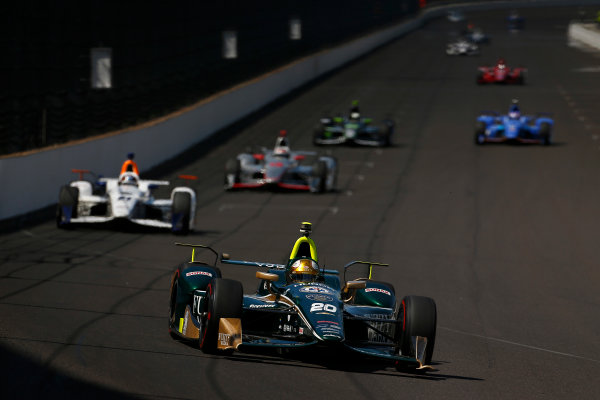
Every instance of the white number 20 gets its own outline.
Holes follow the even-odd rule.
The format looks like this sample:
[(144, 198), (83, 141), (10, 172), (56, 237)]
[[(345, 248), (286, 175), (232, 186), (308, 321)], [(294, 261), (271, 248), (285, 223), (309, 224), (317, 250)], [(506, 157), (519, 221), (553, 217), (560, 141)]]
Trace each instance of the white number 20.
[(311, 306), (310, 312), (315, 312), (324, 311), (334, 313), (338, 310), (337, 309), (334, 305), (330, 304), (318, 303), (313, 303)]

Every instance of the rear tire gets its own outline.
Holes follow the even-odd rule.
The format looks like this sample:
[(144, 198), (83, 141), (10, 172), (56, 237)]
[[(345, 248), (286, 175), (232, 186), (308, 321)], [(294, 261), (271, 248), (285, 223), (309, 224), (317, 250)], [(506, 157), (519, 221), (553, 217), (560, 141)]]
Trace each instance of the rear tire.
[(546, 122), (542, 122), (540, 125), (539, 133), (543, 141), (543, 145), (547, 146), (551, 144), (551, 128), (550, 124)]
[(191, 197), (190, 193), (184, 192), (177, 192), (173, 195), (172, 212), (172, 232), (180, 234), (188, 234), (190, 228), (191, 206)]
[(415, 353), (411, 341), (412, 336), (422, 336), (427, 338), (425, 358), (425, 364), (429, 365), (431, 362), (435, 344), (437, 313), (435, 301), (431, 298), (419, 296), (405, 296), (402, 301), (401, 311), (398, 316), (399, 324), (402, 328), (399, 342), (402, 353), (405, 356), (415, 357)]
[[(58, 204), (57, 205), (56, 222), (58, 228), (66, 228), (69, 226), (69, 222), (70, 218), (76, 218), (77, 216), (78, 199), (79, 195), (79, 188), (68, 185), (65, 185), (60, 188)], [(64, 216), (64, 207), (69, 207), (71, 211), (71, 216)]]
[(199, 346), (205, 353), (214, 353), (217, 349), (219, 322), (220, 318), (242, 318), (243, 294), (242, 284), (238, 281), (229, 279), (214, 278), (207, 286), (208, 300), (208, 312), (206, 317), (203, 321), (199, 341)]
[(317, 141), (321, 139), (322, 139), (324, 135), (323, 135), (325, 127), (321, 124), (319, 124), (314, 128), (313, 139), (313, 145), (316, 146), (320, 146), (323, 145)]

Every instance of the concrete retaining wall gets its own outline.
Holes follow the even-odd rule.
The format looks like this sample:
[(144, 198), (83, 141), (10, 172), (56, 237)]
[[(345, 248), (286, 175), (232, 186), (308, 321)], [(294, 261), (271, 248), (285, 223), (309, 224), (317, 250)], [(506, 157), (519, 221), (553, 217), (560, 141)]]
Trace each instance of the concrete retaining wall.
[(600, 50), (600, 31), (595, 24), (589, 23), (571, 23), (568, 30), (568, 34), (571, 39), (581, 42), (589, 46)]
[(548, 6), (599, 3), (593, 0), (500, 1), (489, 3), (466, 3), (437, 6), (406, 22), (296, 62), (262, 77), (239, 86), (205, 101), (186, 112), (153, 125), (91, 140), (15, 156), (0, 157), (0, 221), (14, 218), (56, 204), (59, 186), (73, 179), (72, 168), (84, 168), (106, 176), (116, 176), (127, 152), (136, 152), (136, 160), (143, 170), (147, 170), (175, 156), (221, 129), (261, 108), (279, 97), (407, 32), (417, 29), (427, 20), (443, 15), (449, 8), (467, 10), (473, 9), (512, 8), (516, 6)]

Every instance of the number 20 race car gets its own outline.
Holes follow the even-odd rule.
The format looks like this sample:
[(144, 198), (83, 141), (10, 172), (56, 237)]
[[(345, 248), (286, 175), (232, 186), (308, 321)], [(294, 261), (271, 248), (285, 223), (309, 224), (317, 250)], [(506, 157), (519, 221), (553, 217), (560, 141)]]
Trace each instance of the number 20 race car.
[[(321, 269), (317, 263), (316, 247), (309, 237), (310, 223), (303, 223), (301, 231), (305, 234), (297, 240), (286, 264), (265, 263), (250, 261), (230, 260), (226, 254), (221, 255), (221, 263), (266, 268), (265, 272), (257, 270), (258, 288), (254, 294), (243, 294), (241, 282), (223, 278), (216, 264), (220, 255), (210, 247), (199, 245), (177, 244), (192, 247), (192, 260), (180, 265), (172, 276), (170, 294), (169, 331), (173, 337), (196, 341), (204, 352), (255, 350), (259, 348), (299, 349), (311, 346), (342, 349), (394, 363), (399, 370), (428, 370), (432, 359), (436, 333), (436, 304), (432, 298), (417, 296), (407, 296), (398, 301), (392, 284), (371, 279), (373, 267), (388, 266), (374, 262), (352, 261), (345, 266), (343, 285), (337, 270)], [(195, 251), (201, 248), (211, 250), (216, 257), (213, 265), (195, 260)], [(345, 280), (351, 268), (365, 269), (363, 278)]]

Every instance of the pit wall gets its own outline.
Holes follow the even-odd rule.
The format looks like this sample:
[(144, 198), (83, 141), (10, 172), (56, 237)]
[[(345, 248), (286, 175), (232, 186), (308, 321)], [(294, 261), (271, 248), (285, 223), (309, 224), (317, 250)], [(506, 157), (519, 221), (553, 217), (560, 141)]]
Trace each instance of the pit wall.
[[(0, 157), (0, 180), (2, 187), (0, 194), (0, 220), (4, 227), (16, 227), (27, 221), (30, 215), (43, 213), (47, 218), (49, 209), (56, 203), (60, 186), (74, 179), (73, 168), (83, 168), (105, 176), (116, 176), (127, 152), (135, 152), (138, 165), (142, 168), (142, 173), (172, 158), (231, 124), (255, 112), (289, 92), (363, 55), (384, 44), (420, 27), (428, 20), (442, 16), (450, 9), (463, 11), (525, 7), (588, 5), (600, 4), (597, 0), (533, 0), (529, 1), (498, 1), (490, 2), (436, 3), (426, 8), (417, 16), (400, 24), (305, 58), (207, 99), (191, 108), (159, 121), (142, 127), (56, 147), (17, 155)], [(599, 38), (592, 39), (600, 48)]]

